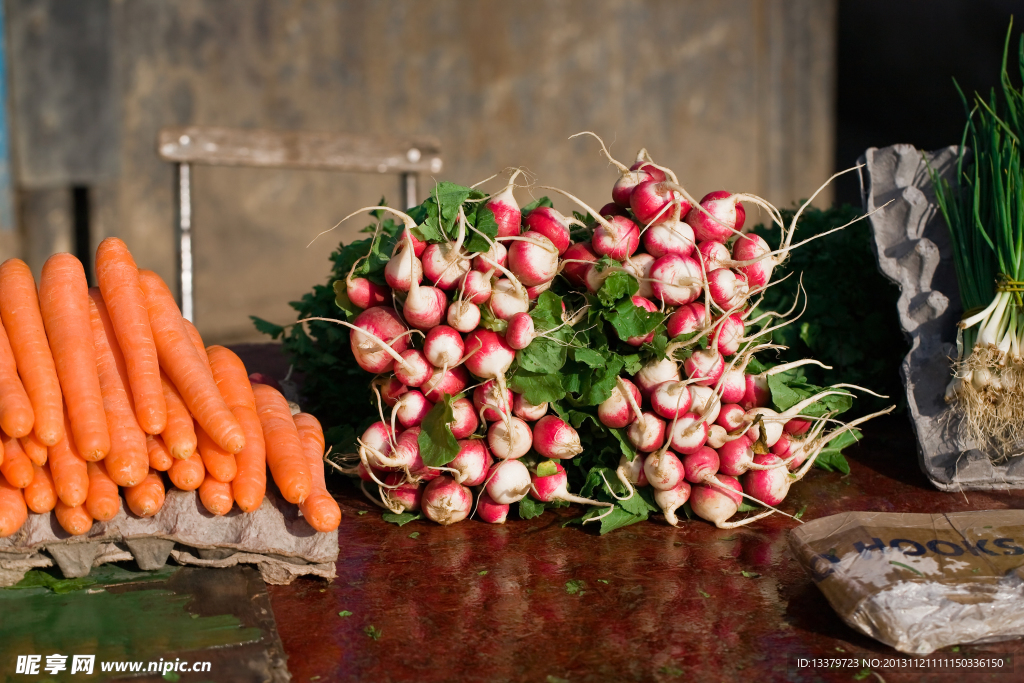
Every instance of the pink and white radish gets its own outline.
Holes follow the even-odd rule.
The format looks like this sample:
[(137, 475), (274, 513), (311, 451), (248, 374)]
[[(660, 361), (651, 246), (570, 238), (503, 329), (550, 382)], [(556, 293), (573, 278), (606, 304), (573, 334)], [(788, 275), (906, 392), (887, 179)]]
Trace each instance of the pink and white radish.
[(533, 422), (538, 420), (546, 415), (549, 407), (547, 402), (536, 405), (531, 403), (521, 394), (513, 394), (512, 411), (515, 416), (528, 422)]
[(473, 405), (477, 413), (485, 420), (489, 422), (500, 420), (510, 412), (513, 400), (511, 391), (506, 388), (503, 392), (495, 380), (489, 380), (475, 388), (472, 395)]
[(524, 224), (528, 230), (544, 236), (551, 241), (559, 255), (563, 255), (566, 251), (570, 244), (570, 234), (571, 226), (579, 221), (565, 216), (554, 208), (541, 206), (528, 213), (524, 220)]
[(722, 243), (714, 241), (706, 241), (698, 243), (695, 256), (700, 259), (706, 272), (728, 267), (731, 261), (729, 249)]
[[(346, 294), (351, 302), (360, 309), (365, 309), (375, 306), (383, 305), (389, 302), (391, 298), (391, 289), (384, 285), (379, 285), (364, 277), (353, 277), (351, 271), (346, 280)], [(351, 270), (355, 271), (355, 265)]]
[(616, 477), (630, 493), (623, 499), (627, 499), (633, 495), (633, 487), (643, 487), (649, 485), (644, 468), (646, 456), (638, 453), (631, 461), (624, 453), (620, 458), (620, 462), (616, 470)]
[(401, 395), (393, 409), (393, 421), (396, 416), (398, 421), (405, 428), (415, 427), (419, 425), (433, 406), (419, 390), (411, 390)]
[(473, 269), (484, 274), (491, 273), (497, 269), (496, 266), (505, 266), (507, 259), (507, 250), (505, 246), (499, 242), (491, 242), (489, 249), (485, 252), (478, 253), (473, 260)]
[(588, 242), (580, 242), (572, 245), (566, 249), (561, 262), (561, 272), (571, 284), (581, 287), (586, 286), (586, 279), (587, 271), (591, 264), (598, 260), (598, 256), (590, 246)]
[(670, 339), (683, 335), (703, 330), (711, 324), (711, 319), (702, 303), (695, 301), (677, 308), (669, 317), (666, 322), (667, 333)]
[(640, 234), (639, 227), (631, 220), (624, 216), (611, 216), (607, 218), (601, 216), (588, 205), (575, 196), (557, 188), (544, 186), (540, 189), (548, 189), (562, 194), (578, 204), (594, 217), (598, 224), (595, 228), (591, 240), (591, 245), (594, 252), (602, 256), (606, 255), (618, 261), (625, 261), (639, 248)]
[(721, 400), (716, 390), (711, 387), (692, 384), (689, 387), (692, 400), (690, 411), (704, 416), (708, 424), (712, 424), (716, 421), (721, 409)]
[(646, 399), (657, 386), (665, 382), (674, 381), (679, 381), (681, 378), (678, 365), (673, 360), (666, 359), (649, 361), (633, 378), (641, 393)]
[(558, 272), (558, 250), (549, 238), (536, 231), (528, 231), (517, 237), (504, 239), (514, 240), (508, 250), (508, 268), (524, 286), (531, 287), (551, 281)]
[(448, 302), (445, 293), (436, 287), (424, 286), (413, 280), (403, 305), (402, 314), (410, 326), (420, 330), (426, 331), (438, 325), (446, 314)]
[(555, 415), (546, 415), (535, 423), (532, 434), (532, 446), (542, 457), (557, 459), (571, 459), (583, 451), (579, 436), (575, 429)]
[(427, 361), (436, 368), (442, 368), (446, 366), (453, 366), (459, 363), (463, 356), (465, 348), (462, 336), (453, 328), (441, 324), (429, 330), (424, 340), (423, 352)]
[(485, 204), (486, 209), (490, 209), (498, 226), (497, 236), (501, 237), (518, 235), (520, 230), (521, 216), (521, 210), (514, 197), (515, 179), (521, 174), (521, 169), (516, 169), (509, 179), (508, 184), (499, 192), (491, 196)]
[(353, 329), (350, 335), (351, 350), (356, 361), (363, 370), (375, 374), (390, 372), (396, 361), (402, 362), (401, 353), (408, 348), (408, 340), (405, 334), (408, 329), (394, 309), (382, 306), (376, 306), (367, 309), (358, 315), (350, 324), (338, 321)]
[(772, 514), (775, 510), (768, 510), (735, 522), (726, 521), (736, 514), (742, 501), (742, 488), (738, 480), (733, 477), (725, 475), (717, 475), (718, 485), (699, 485), (692, 487), (691, 495), (689, 501), (691, 508), (696, 515), (715, 524), (719, 528), (725, 529), (734, 528), (748, 524)]
[(453, 419), (451, 426), (452, 432), (456, 439), (465, 439), (474, 433), (479, 425), (479, 419), (472, 403), (468, 398), (461, 398), (456, 400), (452, 403)]
[(692, 226), (698, 241), (715, 241), (724, 243), (739, 232), (745, 222), (745, 211), (741, 203), (741, 195), (735, 195), (727, 191), (714, 191), (704, 196), (699, 203), (699, 207), (691, 208), (686, 217), (686, 222)]
[(566, 471), (559, 463), (548, 460), (540, 463), (532, 476), (531, 489), (537, 500), (544, 502), (564, 501), (572, 503), (613, 508), (615, 504), (585, 498), (569, 493), (567, 487), (568, 483)]
[(423, 493), (421, 502), (423, 513), (428, 519), (445, 526), (459, 522), (468, 517), (472, 509), (473, 502), (472, 495), (468, 488), (459, 484), (449, 476), (439, 476), (426, 485)]
[(395, 365), (395, 376), (404, 386), (418, 388), (428, 380), (434, 369), (428, 361), (423, 352), (417, 349), (409, 349), (400, 354), (406, 363)]
[(630, 259), (623, 264), (623, 269), (629, 272), (637, 279), (639, 287), (637, 295), (644, 298), (649, 299), (654, 296), (653, 286), (650, 272), (656, 257), (649, 254), (638, 253), (633, 255)]
[(499, 504), (495, 502), (486, 491), (481, 491), (477, 499), (476, 515), (483, 521), (492, 524), (504, 524), (510, 509), (510, 504)]
[(650, 273), (655, 298), (670, 306), (679, 306), (687, 304), (697, 299), (703, 289), (703, 275), (699, 263), (689, 257), (676, 254), (668, 254), (659, 258), (653, 263)]
[(484, 486), (487, 493), (496, 504), (503, 505), (510, 505), (519, 501), (529, 493), (532, 481), (529, 470), (523, 463), (517, 460), (501, 460), (491, 468)]
[(733, 432), (746, 426), (746, 410), (740, 405), (733, 403), (724, 403), (716, 419), (716, 424), (720, 425), (729, 432)]
[[(692, 228), (684, 222), (671, 218), (668, 220), (660, 221), (648, 227), (643, 231), (642, 236), (644, 247), (649, 254), (656, 258), (670, 254), (676, 254), (682, 256), (690, 256), (696, 246)], [(671, 216), (678, 217), (678, 210), (672, 210)]]
[(382, 400), (389, 407), (394, 407), (399, 397), (408, 391), (409, 387), (405, 385), (402, 381), (395, 376), (387, 377), (380, 376), (374, 380), (379, 388)]
[(442, 399), (445, 394), (453, 396), (462, 392), (468, 384), (469, 379), (468, 374), (463, 367), (458, 366), (446, 370), (442, 368), (436, 369), (428, 380), (421, 388), (425, 397), (429, 400), (436, 403)]
[(695, 413), (687, 413), (673, 420), (669, 428), (669, 443), (672, 449), (684, 455), (696, 452), (706, 444), (709, 432), (710, 424), (706, 417)]
[(515, 351), (505, 342), (504, 338), (495, 332), (485, 329), (478, 329), (465, 336), (465, 356), (464, 365), (473, 375), (482, 379), (496, 379), (500, 386), (504, 386), (504, 378), (515, 358)]
[(645, 226), (656, 220), (659, 214), (664, 215), (673, 201), (678, 201), (680, 205), (679, 210), (681, 214), (687, 215), (690, 210), (690, 204), (686, 199), (677, 197), (672, 188), (673, 184), (663, 180), (659, 181), (651, 179), (640, 183), (634, 188), (630, 196), (630, 207), (638, 221)]
[(507, 279), (503, 278), (494, 283), (488, 304), (494, 317), (503, 320), (508, 320), (515, 314), (529, 311), (529, 297), (526, 288)]
[(513, 349), (519, 350), (524, 349), (532, 342), (536, 335), (535, 326), (532, 316), (528, 313), (522, 312), (514, 315), (508, 320), (508, 324), (505, 335), (505, 339), (509, 346)]
[(654, 493), (654, 498), (656, 503), (662, 511), (665, 517), (667, 523), (673, 526), (678, 526), (679, 520), (676, 514), (676, 510), (683, 506), (689, 499), (691, 492), (691, 486), (686, 480), (680, 480), (674, 488), (665, 490), (656, 489)]
[(477, 486), (483, 484), (492, 464), (492, 459), (481, 439), (459, 439), (458, 444), (460, 449), (458, 455), (445, 466), (457, 472), (451, 474), (457, 482), (465, 486)]
[(448, 325), (459, 332), (466, 333), (470, 332), (478, 327), (481, 319), (481, 313), (478, 306), (466, 300), (456, 300), (449, 306), (446, 318)]
[(407, 482), (403, 473), (389, 473), (385, 479), (385, 486), (379, 486), (381, 499), (387, 508), (397, 515), (405, 512), (416, 512), (420, 510), (424, 486), (419, 483)]
[(693, 398), (689, 388), (689, 383), (680, 381), (669, 381), (657, 385), (651, 393), (650, 400), (652, 408), (657, 415), (667, 420), (672, 420), (689, 412), (693, 402)]
[(487, 440), (490, 451), (497, 458), (501, 460), (514, 460), (520, 458), (529, 451), (533, 443), (533, 433), (525, 421), (513, 416), (494, 423), (489, 427), (487, 434)]
[(681, 460), (671, 451), (663, 449), (647, 456), (644, 461), (644, 472), (648, 481), (653, 488), (661, 490), (669, 490), (676, 487), (684, 478), (684, 470)]
[(666, 422), (653, 413), (644, 411), (638, 420), (631, 424), (627, 430), (627, 437), (631, 444), (639, 451), (645, 453), (653, 452), (661, 448), (665, 442)]
[(699, 386), (710, 386), (717, 385), (725, 369), (724, 359), (714, 344), (710, 348), (694, 350), (690, 356), (684, 362), (684, 370), (689, 378), (693, 380)]
[(684, 476), (687, 481), (693, 484), (703, 484), (707, 483), (718, 473), (720, 466), (719, 454), (712, 448), (705, 446), (694, 452), (683, 457)]
[(492, 285), (490, 273), (476, 270), (471, 270), (464, 275), (460, 285), (460, 289), (459, 298), (464, 299), (478, 305), (484, 303), (490, 298), (492, 291)]
[(542, 293), (549, 290), (553, 284), (553, 280), (550, 280), (539, 285), (528, 287), (526, 289), (526, 293), (529, 300), (532, 301), (536, 300)]
[(598, 418), (603, 425), (612, 428), (622, 428), (628, 426), (642, 414), (638, 406), (641, 400), (641, 392), (630, 380), (619, 377), (616, 386), (612, 389), (611, 396), (598, 406)]
[(728, 268), (720, 268), (707, 273), (708, 285), (708, 291), (716, 305), (723, 310), (733, 310), (744, 305), (749, 295), (749, 288), (743, 276)]
[(776, 506), (782, 503), (789, 491), (792, 479), (783, 459), (773, 454), (756, 454), (753, 459), (754, 464), (767, 467), (767, 469), (750, 470), (743, 475), (742, 484), (744, 492), (767, 505)]

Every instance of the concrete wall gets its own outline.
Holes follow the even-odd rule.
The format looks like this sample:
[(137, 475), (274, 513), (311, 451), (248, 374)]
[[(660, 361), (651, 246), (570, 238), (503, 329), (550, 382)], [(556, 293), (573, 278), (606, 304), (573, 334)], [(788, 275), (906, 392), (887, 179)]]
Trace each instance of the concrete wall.
[[(808, 195), (832, 172), (833, 136), (835, 0), (536, 0), (336, 1), (206, 0), (87, 0), (72, 14), (61, 0), (7, 0), (16, 176), (22, 199), (22, 252), (39, 264), (48, 241), (61, 249), (70, 243), (60, 211), (62, 192), (75, 183), (90, 187), (92, 243), (111, 233), (126, 240), (141, 265), (174, 282), (173, 170), (155, 155), (156, 132), (165, 125), (188, 124), (336, 131), (371, 135), (428, 134), (441, 139), (446, 168), (436, 178), (473, 184), (509, 166), (524, 166), (542, 183), (562, 187), (598, 206), (606, 202), (615, 173), (600, 157), (594, 140), (566, 138), (582, 130), (596, 131), (624, 161), (644, 145), (696, 195), (722, 188), (761, 194), (781, 206)], [(200, 167), (193, 173), (197, 324), (209, 341), (255, 340), (248, 314), (283, 322), (295, 319), (288, 303), (325, 278), (331, 249), (365, 223), (356, 222), (306, 247), (311, 238), (353, 209), (398, 194), (395, 177)], [(77, 88), (91, 88), (90, 100), (67, 96)]]

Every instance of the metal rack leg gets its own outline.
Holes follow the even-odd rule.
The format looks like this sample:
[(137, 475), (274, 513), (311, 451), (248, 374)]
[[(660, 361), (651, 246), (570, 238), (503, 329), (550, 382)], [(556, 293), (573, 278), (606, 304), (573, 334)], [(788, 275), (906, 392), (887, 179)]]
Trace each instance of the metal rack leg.
[(193, 284), (192, 235), (192, 217), (190, 175), (191, 165), (187, 163), (177, 164), (178, 186), (178, 255), (179, 275), (178, 290), (182, 316), (189, 321), (194, 321), (193, 294)]

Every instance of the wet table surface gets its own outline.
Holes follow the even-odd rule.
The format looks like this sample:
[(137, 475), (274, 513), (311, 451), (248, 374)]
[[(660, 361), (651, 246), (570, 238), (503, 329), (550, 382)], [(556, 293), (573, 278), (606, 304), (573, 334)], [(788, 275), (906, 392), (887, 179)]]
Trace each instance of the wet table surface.
[[(377, 509), (349, 484), (336, 478), (332, 485), (343, 510), (337, 580), (300, 579), (288, 586), (269, 586), (269, 594), (294, 681), (537, 681), (543, 683), (606, 681), (883, 681), (954, 680), (958, 673), (930, 673), (882, 666), (797, 669), (797, 657), (906, 658), (902, 654), (848, 627), (835, 613), (789, 551), (787, 537), (796, 522), (776, 515), (739, 529), (721, 530), (696, 519), (671, 528), (660, 516), (604, 535), (561, 523), (579, 512), (579, 507), (550, 511), (538, 518), (492, 526), (472, 519), (446, 528), (421, 520), (400, 527), (384, 522)], [(805, 521), (845, 511), (917, 512), (930, 513), (1024, 507), (1024, 491), (943, 493), (932, 488), (918, 468), (915, 442), (907, 416), (885, 417), (865, 425), (865, 440), (847, 451), (852, 471), (848, 476), (816, 470), (793, 488), (782, 508), (793, 513), (803, 508)], [(969, 680), (1024, 681), (1024, 640), (960, 647), (958, 655), (1014, 654), (1016, 673), (969, 673)], [(265, 349), (239, 349), (248, 366), (282, 377), (281, 360)]]

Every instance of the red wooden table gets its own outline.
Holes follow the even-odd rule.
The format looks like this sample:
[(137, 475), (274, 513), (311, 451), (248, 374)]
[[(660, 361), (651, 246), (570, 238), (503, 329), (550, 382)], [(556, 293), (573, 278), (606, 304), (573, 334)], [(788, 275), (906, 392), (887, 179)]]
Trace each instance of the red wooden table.
[[(676, 529), (659, 517), (602, 536), (576, 526), (561, 528), (563, 519), (580, 514), (574, 507), (499, 526), (470, 520), (445, 528), (423, 520), (400, 527), (383, 522), (376, 507), (337, 477), (332, 484), (343, 510), (337, 580), (330, 584), (309, 578), (269, 589), (273, 608), (294, 681), (537, 681), (543, 683), (625, 681), (878, 681), (865, 667), (798, 669), (796, 657), (904, 657), (900, 653), (852, 630), (842, 622), (788, 551), (787, 534), (796, 522), (776, 515), (736, 530), (719, 530), (701, 521), (684, 522)], [(846, 511), (940, 512), (1024, 507), (1024, 492), (945, 494), (932, 488), (917, 467), (916, 445), (906, 416), (881, 418), (866, 425), (864, 441), (848, 451), (852, 472), (847, 476), (816, 470), (794, 488), (782, 508), (794, 512), (806, 506), (804, 520)], [(930, 680), (1024, 680), (1024, 640), (959, 648), (959, 655), (1010, 653), (1018, 658), (1017, 673), (933, 673), (880, 667), (872, 669), (887, 682)], [(282, 377), (287, 366), (272, 347), (253, 346), (238, 349), (251, 369)]]

